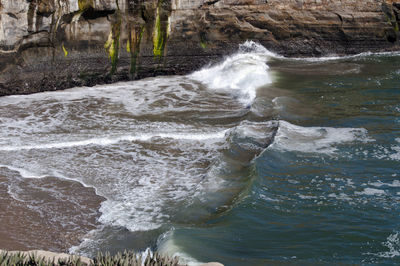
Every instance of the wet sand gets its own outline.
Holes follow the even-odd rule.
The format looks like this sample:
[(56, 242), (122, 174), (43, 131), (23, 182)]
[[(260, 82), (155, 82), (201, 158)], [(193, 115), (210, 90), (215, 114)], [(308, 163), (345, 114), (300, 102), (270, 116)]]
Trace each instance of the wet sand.
[(87, 233), (98, 225), (97, 219), (100, 215), (98, 210), (104, 198), (96, 195), (94, 189), (85, 187), (77, 182), (62, 180), (51, 177), (47, 177), (39, 179), (29, 178), (21, 178), (18, 173), (4, 168), (0, 168), (3, 174), (8, 173), (0, 176), (0, 249), (9, 250), (23, 250), (40, 249), (58, 252), (67, 252), (70, 247), (79, 244), (82, 238)]

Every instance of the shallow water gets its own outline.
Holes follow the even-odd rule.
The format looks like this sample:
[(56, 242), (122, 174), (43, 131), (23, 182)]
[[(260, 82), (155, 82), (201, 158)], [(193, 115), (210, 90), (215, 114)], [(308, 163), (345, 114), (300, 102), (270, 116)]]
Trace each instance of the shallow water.
[[(132, 248), (139, 250), (152, 249), (180, 257), (189, 262), (219, 261), (227, 265), (299, 264), (340, 262), (345, 264), (366, 263), (394, 264), (400, 262), (399, 220), (400, 182), (400, 54), (367, 54), (343, 58), (289, 59), (277, 56), (253, 42), (240, 46), (238, 53), (225, 59), (221, 64), (205, 68), (190, 75), (162, 77), (95, 87), (0, 98), (0, 176), (2, 183), (0, 198), (20, 212), (14, 214), (21, 223), (9, 228), (38, 228), (38, 224), (46, 225), (46, 240), (34, 248), (61, 250), (69, 247), (70, 251), (92, 256), (98, 249), (114, 252)], [(0, 215), (0, 224), (7, 224), (6, 215)], [(1, 248), (14, 242), (0, 241)], [(59, 241), (60, 235), (72, 236)]]

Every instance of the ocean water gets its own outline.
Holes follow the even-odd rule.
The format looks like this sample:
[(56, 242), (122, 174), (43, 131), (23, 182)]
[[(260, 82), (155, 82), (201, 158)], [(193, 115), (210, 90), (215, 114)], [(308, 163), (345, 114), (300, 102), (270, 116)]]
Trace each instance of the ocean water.
[[(246, 42), (238, 48), (238, 52), (222, 60), (219, 64), (208, 66), (187, 76), (167, 76), (86, 88), (74, 88), (69, 90), (0, 98), (0, 194), (2, 213), (0, 219), (4, 232), (0, 232), (0, 247), (39, 248), (77, 253), (93, 257), (99, 249), (113, 253), (127, 249), (160, 251), (190, 264), (213, 261), (229, 265), (383, 264), (392, 265), (400, 262), (400, 53), (367, 54), (345, 57), (305, 58), (284, 58), (253, 42)], [(39, 241), (26, 243), (22, 236)]]

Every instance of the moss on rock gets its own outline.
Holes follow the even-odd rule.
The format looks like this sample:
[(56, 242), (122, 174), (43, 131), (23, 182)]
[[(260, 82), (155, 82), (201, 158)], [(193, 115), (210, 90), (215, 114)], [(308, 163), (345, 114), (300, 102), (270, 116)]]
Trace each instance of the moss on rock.
[(114, 74), (117, 69), (117, 66), (119, 58), (119, 46), (121, 30), (121, 20), (122, 22), (121, 16), (119, 10), (115, 13), (116, 19), (114, 23), (112, 24), (112, 28), (108, 38), (104, 46), (111, 60), (111, 68), (110, 75)]
[(88, 9), (89, 7), (93, 7), (94, 5), (93, 0), (78, 0), (78, 6), (80, 11), (84, 11)]
[(68, 56), (68, 52), (65, 47), (63, 43), (62, 45), (62, 49), (64, 53), (64, 57), (67, 57)]
[(160, 60), (164, 56), (164, 52), (169, 33), (169, 18), (168, 9), (169, 9), (168, 5), (170, 5), (170, 1), (164, 0), (159, 0), (157, 5), (155, 17), (155, 21), (153, 33), (153, 54), (156, 59)]
[(156, 18), (153, 36), (153, 53), (156, 58), (160, 58), (163, 56), (164, 44), (165, 40), (164, 39), (164, 35), (161, 26), (160, 3), (157, 8), (156, 14)]

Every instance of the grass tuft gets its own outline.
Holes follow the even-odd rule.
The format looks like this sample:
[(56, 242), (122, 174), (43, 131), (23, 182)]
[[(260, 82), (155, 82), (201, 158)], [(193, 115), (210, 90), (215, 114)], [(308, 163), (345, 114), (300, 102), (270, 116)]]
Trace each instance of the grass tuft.
[[(146, 256), (130, 251), (125, 251), (122, 253), (118, 253), (112, 256), (108, 253), (100, 253), (90, 262), (89, 266), (140, 266), (142, 265), (147, 266), (180, 266), (178, 259), (176, 257), (172, 258), (167, 256), (163, 256), (157, 253), (151, 254), (149, 251)], [(12, 252), (3, 252), (0, 253), (0, 266), (7, 266), (11, 265), (16, 266), (88, 266), (85, 262), (82, 262), (81, 258), (76, 256), (71, 256), (67, 259), (59, 259), (57, 262), (53, 259), (41, 257), (34, 253), (25, 254), (20, 252), (16, 253)]]

